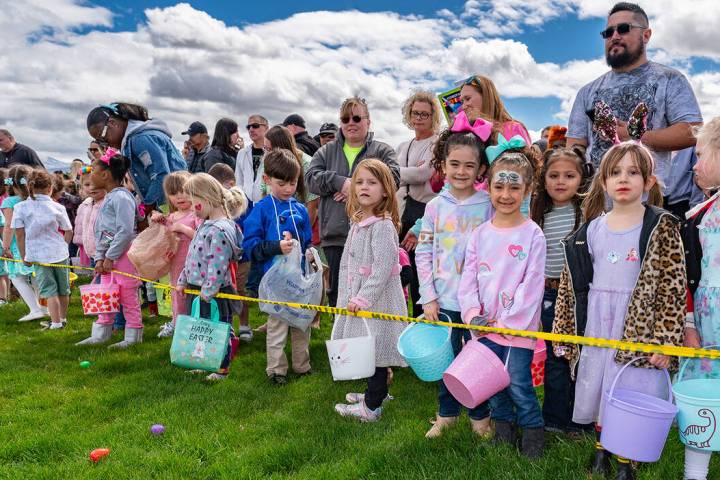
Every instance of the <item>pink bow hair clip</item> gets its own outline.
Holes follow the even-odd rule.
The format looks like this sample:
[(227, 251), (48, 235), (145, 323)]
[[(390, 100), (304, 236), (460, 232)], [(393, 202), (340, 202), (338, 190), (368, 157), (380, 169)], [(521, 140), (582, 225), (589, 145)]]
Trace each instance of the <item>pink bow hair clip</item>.
[(483, 141), (487, 141), (492, 132), (493, 124), (481, 118), (477, 118), (471, 126), (470, 123), (465, 112), (461, 111), (456, 115), (450, 131), (457, 133), (466, 132), (471, 132), (481, 139)]
[(110, 163), (110, 159), (119, 153), (118, 152), (118, 151), (112, 148), (107, 148), (106, 152), (101, 156), (100, 161), (106, 163), (109, 167)]

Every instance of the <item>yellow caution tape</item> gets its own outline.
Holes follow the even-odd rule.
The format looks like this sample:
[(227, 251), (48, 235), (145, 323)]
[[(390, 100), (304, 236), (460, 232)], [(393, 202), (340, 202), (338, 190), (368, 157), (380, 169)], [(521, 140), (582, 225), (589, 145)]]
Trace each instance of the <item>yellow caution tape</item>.
[[(259, 299), (232, 294), (218, 293), (215, 297), (242, 301), (287, 306), (293, 308), (299, 308), (337, 315), (345, 315), (391, 321), (418, 323), (473, 330), (485, 333), (491, 333), (543, 340), (554, 342), (638, 352), (651, 354), (655, 353), (667, 356), (720, 359), (720, 350), (702, 349), (669, 345), (657, 345), (572, 335), (558, 334), (536, 331), (517, 330), (504, 328), (470, 325), (428, 320), (398, 315), (366, 311), (351, 312), (343, 308)], [(114, 273), (154, 285), (157, 289), (176, 290), (173, 286), (144, 278), (125, 272), (113, 270)], [(33, 265), (78, 270), (94, 271), (94, 268), (32, 262)], [(196, 295), (200, 294), (198, 290), (183, 289), (184, 293)], [(0, 256), (0, 260), (22, 263), (22, 261)]]

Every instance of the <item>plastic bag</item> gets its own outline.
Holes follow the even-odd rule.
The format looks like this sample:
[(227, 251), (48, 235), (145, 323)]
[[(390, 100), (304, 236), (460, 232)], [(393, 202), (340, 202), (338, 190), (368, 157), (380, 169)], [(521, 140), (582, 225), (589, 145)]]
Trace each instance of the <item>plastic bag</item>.
[[(262, 278), (259, 287), (259, 298), (277, 301), (319, 305), (322, 299), (323, 291), (323, 268), (317, 250), (313, 248), (309, 249), (313, 257), (313, 265), (302, 255), (298, 241), (293, 239), (293, 249), (289, 254), (276, 257), (275, 262)], [(283, 319), (291, 326), (306, 331), (315, 317), (316, 311), (282, 305), (274, 305), (261, 302), (259, 306), (261, 311)], [(303, 260), (305, 264), (305, 273), (303, 273), (302, 266)]]
[(169, 273), (172, 259), (177, 249), (177, 239), (175, 234), (170, 231), (168, 227), (160, 223), (152, 222), (149, 227), (139, 234), (132, 243), (128, 252), (128, 258), (135, 267), (139, 276), (152, 280), (156, 280), (164, 276)]

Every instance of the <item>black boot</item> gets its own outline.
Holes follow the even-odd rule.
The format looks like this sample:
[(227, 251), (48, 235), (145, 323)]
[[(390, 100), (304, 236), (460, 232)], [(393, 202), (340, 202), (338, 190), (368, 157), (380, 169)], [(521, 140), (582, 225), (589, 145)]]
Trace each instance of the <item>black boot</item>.
[(527, 457), (533, 459), (541, 457), (543, 452), (545, 441), (544, 428), (524, 428), (522, 432), (521, 453)]
[(611, 465), (610, 461), (611, 455), (608, 451), (602, 448), (598, 442), (595, 449), (594, 456), (591, 463), (590, 473), (593, 475), (601, 475), (604, 477), (608, 476), (611, 472)]
[(495, 428), (494, 443), (506, 443), (515, 446), (516, 444), (516, 428), (514, 424), (509, 422), (503, 421), (495, 421)]
[(624, 459), (618, 459), (617, 470), (615, 480), (634, 480), (635, 478), (634, 471), (631, 464), (628, 460)]

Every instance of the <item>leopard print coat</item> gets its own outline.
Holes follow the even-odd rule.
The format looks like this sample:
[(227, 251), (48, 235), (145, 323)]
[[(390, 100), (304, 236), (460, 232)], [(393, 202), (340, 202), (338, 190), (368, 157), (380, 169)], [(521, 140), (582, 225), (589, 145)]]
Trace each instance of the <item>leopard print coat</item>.
[[(653, 208), (657, 215), (656, 224), (649, 237), (637, 282), (632, 294), (626, 313), (623, 341), (648, 344), (681, 346), (683, 342), (684, 318), (686, 310), (686, 281), (684, 252), (677, 219), (669, 213)], [(576, 297), (567, 261), (561, 276), (552, 333), (577, 335), (575, 312), (576, 308)], [(645, 357), (634, 365), (646, 368), (655, 368), (649, 361), (650, 354), (618, 350), (614, 360), (619, 363), (626, 363), (638, 356)], [(573, 377), (580, 355), (580, 349), (578, 345), (554, 343), (566, 348), (564, 356), (569, 360)], [(678, 366), (678, 357), (671, 357), (670, 370), (675, 371)], [(584, 241), (582, 247), (572, 246), (573, 248), (588, 248)]]

